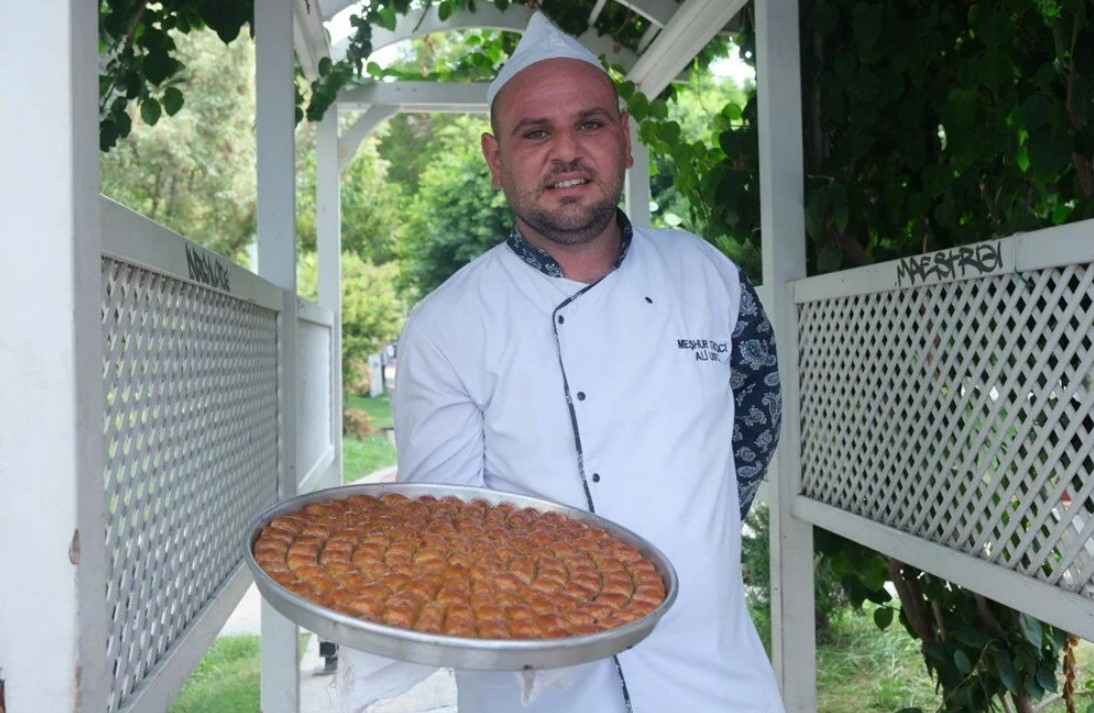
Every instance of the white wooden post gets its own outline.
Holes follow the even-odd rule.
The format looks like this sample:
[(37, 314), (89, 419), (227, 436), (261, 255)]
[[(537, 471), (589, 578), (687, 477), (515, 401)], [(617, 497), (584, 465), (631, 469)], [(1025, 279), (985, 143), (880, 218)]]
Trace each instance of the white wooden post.
[(635, 227), (649, 227), (651, 218), (650, 209), (650, 186), (649, 153), (647, 147), (639, 140), (637, 122), (630, 119), (631, 147), (634, 164), (626, 173), (625, 186), (625, 203), (627, 214)]
[[(259, 274), (284, 290), (284, 306), (279, 325), (279, 360), (281, 375), (279, 387), (281, 460), (279, 496), (285, 498), (295, 494), (297, 481), (296, 444), (296, 328), (294, 130), (294, 113), (292, 0), (266, 0), (255, 3), (257, 172), (258, 178), (257, 220)], [(298, 628), (279, 614), (265, 600), (262, 605), (261, 708), (265, 713), (296, 713), (299, 709)]]
[(759, 0), (756, 4), (757, 64), (763, 280), (771, 295), (770, 316), (776, 332), (784, 402), (781, 438), (771, 478), (770, 517), (772, 618), (772, 642), (775, 667), (788, 713), (802, 713), (816, 711), (816, 671), (812, 527), (790, 512), (800, 483), (797, 322), (791, 282), (806, 276), (805, 255), (803, 161), (797, 0)]
[(329, 469), (329, 475), (323, 479), (324, 485), (334, 486), (342, 484), (342, 427), (343, 395), (341, 345), (341, 263), (340, 174), (337, 105), (330, 108), (317, 127), (316, 152), (318, 305), (334, 313), (334, 323), (331, 330), (331, 392), (330, 404), (331, 442), (334, 448), (334, 460)]
[[(0, 678), (3, 695), (0, 705), (7, 713), (36, 713), (40, 711), (101, 711), (107, 708), (106, 640), (103, 466), (103, 395), (100, 304), (100, 251), (97, 97), (97, 3), (72, 0), (44, 0), (7, 6), (0, 38), (0, 75), (6, 103), (0, 114), (0, 149), (5, 161), (0, 187), (0, 222), (5, 265), (0, 282), (0, 491)], [(35, 63), (33, 72), (27, 70), (27, 58), (42, 57), (43, 47), (51, 47), (49, 60)]]

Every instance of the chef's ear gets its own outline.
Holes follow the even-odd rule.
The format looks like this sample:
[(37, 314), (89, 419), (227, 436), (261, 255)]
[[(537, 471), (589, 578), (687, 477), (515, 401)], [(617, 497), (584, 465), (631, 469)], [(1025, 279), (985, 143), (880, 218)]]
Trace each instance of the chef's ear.
[(481, 146), (483, 155), (490, 169), (492, 178), (491, 183), (494, 188), (501, 188), (500, 177), (500, 166), (499, 147), (498, 140), (491, 133), (485, 132), (481, 136)]

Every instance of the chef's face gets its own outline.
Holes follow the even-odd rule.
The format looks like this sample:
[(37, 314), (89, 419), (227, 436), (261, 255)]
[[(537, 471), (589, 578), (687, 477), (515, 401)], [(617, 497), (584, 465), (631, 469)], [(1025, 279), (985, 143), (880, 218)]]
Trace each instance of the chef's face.
[(620, 113), (611, 80), (601, 71), (584, 61), (569, 59), (539, 61), (515, 75), (496, 96), (493, 107), (493, 134), (482, 134), (482, 151), (491, 171), (493, 187), (502, 188), (526, 239), (539, 236), (559, 245), (578, 245), (592, 241), (611, 227), (622, 190), (625, 170), (633, 164), (626, 113)]

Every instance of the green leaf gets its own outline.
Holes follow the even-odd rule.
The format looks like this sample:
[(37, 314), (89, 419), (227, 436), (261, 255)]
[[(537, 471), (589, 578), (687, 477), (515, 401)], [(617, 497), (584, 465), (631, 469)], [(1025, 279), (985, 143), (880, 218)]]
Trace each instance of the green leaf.
[(963, 674), (969, 674), (972, 670), (972, 663), (966, 653), (962, 650), (959, 649), (954, 652), (954, 662), (958, 670)]
[(976, 627), (967, 624), (958, 628), (954, 634), (956, 639), (960, 642), (968, 646), (979, 649), (984, 647), (991, 641), (991, 637)]
[(166, 50), (158, 48), (150, 51), (144, 58), (143, 62), (144, 76), (150, 83), (156, 85), (160, 84), (175, 72), (178, 65), (177, 61), (170, 57)]
[(107, 152), (116, 145), (119, 137), (119, 133), (116, 125), (110, 119), (106, 119), (100, 123), (100, 151)]
[(380, 9), (378, 14), (379, 14), (380, 25), (389, 31), (394, 31), (397, 23), (397, 17), (395, 9), (393, 6), (387, 6)]
[(1052, 693), (1057, 690), (1057, 682), (1056, 677), (1053, 672), (1042, 668), (1037, 670), (1036, 678), (1040, 686), (1046, 691)]
[(150, 126), (154, 126), (158, 121), (162, 112), (160, 103), (154, 98), (150, 97), (141, 102), (140, 107), (140, 113), (143, 121)]
[(881, 34), (883, 9), (882, 5), (876, 5), (860, 2), (854, 6), (852, 13), (854, 35), (857, 42), (866, 47), (873, 47), (877, 42)]
[(455, 8), (455, 3), (450, 0), (443, 0), (438, 7), (438, 17), (442, 22), (448, 19), (452, 14)]
[(1021, 632), (1026, 640), (1037, 649), (1041, 649), (1043, 638), (1042, 622), (1022, 612), (1019, 616), (1019, 624)]
[(894, 609), (887, 606), (879, 607), (874, 611), (874, 620), (879, 629), (884, 630), (891, 624), (894, 617)]
[(176, 87), (171, 86), (165, 89), (162, 99), (163, 107), (168, 116), (173, 116), (183, 107), (184, 101), (184, 97), (181, 91)]
[(508, 0), (494, 0), (494, 4), (500, 12), (505, 12), (509, 5)]
[(320, 60), (317, 66), (317, 71), (320, 77), (325, 77), (330, 71), (333, 63), (330, 57), (323, 56)]
[(1005, 653), (1001, 652), (995, 656), (995, 667), (1000, 679), (1009, 692), (1013, 694), (1019, 693), (1021, 689), (1020, 681), (1016, 671), (1012, 663)]

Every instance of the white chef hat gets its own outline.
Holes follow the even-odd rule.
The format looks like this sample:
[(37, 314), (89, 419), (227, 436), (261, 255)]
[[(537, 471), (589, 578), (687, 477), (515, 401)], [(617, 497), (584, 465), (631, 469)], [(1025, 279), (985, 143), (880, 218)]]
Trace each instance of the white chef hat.
[(582, 45), (576, 39), (558, 30), (541, 12), (536, 11), (532, 16), (522, 37), (512, 55), (488, 88), (487, 103), (491, 106), (494, 99), (503, 86), (518, 73), (533, 64), (548, 59), (570, 58), (588, 62), (604, 72), (603, 67), (596, 55)]

